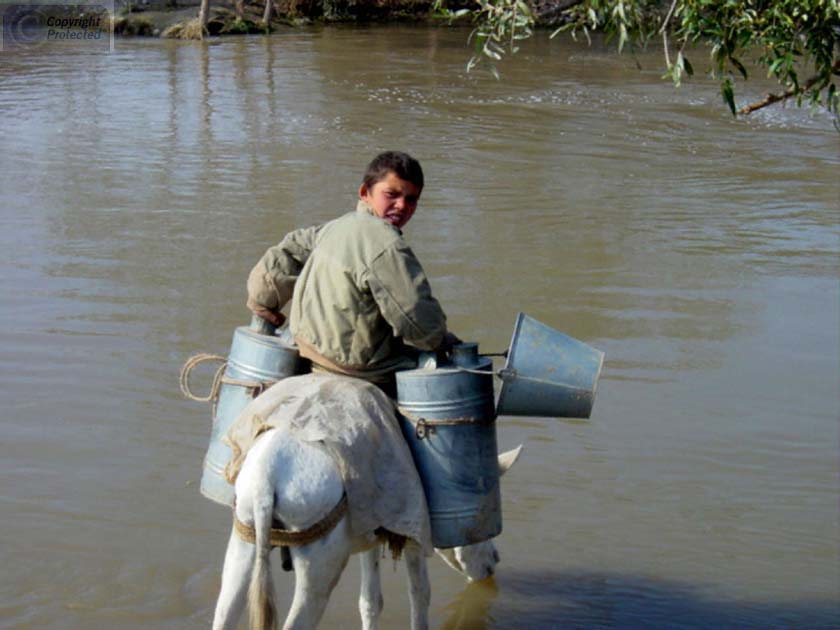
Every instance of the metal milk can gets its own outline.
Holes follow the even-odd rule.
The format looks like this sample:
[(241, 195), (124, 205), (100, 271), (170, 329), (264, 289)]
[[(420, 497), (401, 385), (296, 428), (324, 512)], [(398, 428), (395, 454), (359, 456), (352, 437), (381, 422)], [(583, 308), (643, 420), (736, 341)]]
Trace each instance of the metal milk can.
[(396, 373), (399, 418), (403, 433), (411, 451), (425, 492), (431, 521), (432, 541), (435, 547), (448, 548), (481, 542), (498, 535), (502, 528), (493, 385), (492, 360), (478, 355), (478, 343), (466, 343), (455, 346), (449, 364), (437, 365), (433, 355), (421, 355), (420, 368)]
[[(181, 377), (182, 390), (189, 398), (213, 402), (213, 421), (210, 441), (204, 460), (200, 490), (203, 495), (216, 502), (226, 505), (233, 505), (234, 489), (224, 476), (224, 469), (231, 457), (231, 449), (221, 440), (244, 407), (269, 386), (284, 378), (309, 371), (309, 362), (301, 358), (289, 335), (275, 336), (275, 327), (255, 315), (249, 327), (241, 326), (235, 330), (228, 358), (211, 355), (198, 355), (185, 364)], [(190, 369), (202, 361), (211, 359), (225, 361), (217, 372), (212, 391), (208, 396), (201, 398), (192, 395), (189, 391), (188, 381)]]

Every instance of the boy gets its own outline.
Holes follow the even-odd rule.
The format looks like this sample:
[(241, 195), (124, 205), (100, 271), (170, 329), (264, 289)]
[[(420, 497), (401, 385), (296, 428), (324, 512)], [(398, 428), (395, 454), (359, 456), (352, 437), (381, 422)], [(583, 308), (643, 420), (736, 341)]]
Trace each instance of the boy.
[(278, 311), (291, 299), (290, 328), (302, 356), (312, 360), (313, 368), (365, 379), (378, 385), (391, 395), (395, 395), (395, 370), (415, 367), (415, 363), (408, 355), (406, 344), (420, 350), (448, 350), (459, 339), (447, 331), (445, 315), (431, 291), (422, 267), (403, 238), (401, 228), (412, 218), (424, 184), (422, 169), (416, 160), (403, 152), (386, 152), (379, 155), (369, 164), (360, 188), (356, 211), (322, 225), (297, 230), (288, 234), (279, 245), (270, 248), (250, 273), (248, 280), (248, 306), (253, 312), (276, 325), (281, 325), (286, 318)]

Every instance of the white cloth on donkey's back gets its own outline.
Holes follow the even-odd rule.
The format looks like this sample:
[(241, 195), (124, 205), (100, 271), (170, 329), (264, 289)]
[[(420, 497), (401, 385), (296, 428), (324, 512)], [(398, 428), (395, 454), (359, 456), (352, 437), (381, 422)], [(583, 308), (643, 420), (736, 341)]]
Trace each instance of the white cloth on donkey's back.
[(421, 483), (408, 447), (402, 435), (392, 402), (378, 387), (359, 379), (323, 373), (312, 373), (281, 380), (250, 402), (233, 423), (224, 439), (234, 453), (225, 471), (228, 481), (234, 482), (249, 449), (261, 432), (281, 426), (302, 441), (322, 443), (332, 457), (342, 477), (347, 496), (351, 529), (355, 535), (364, 535), (380, 527), (415, 540), (428, 556), (433, 552), (427, 504)]

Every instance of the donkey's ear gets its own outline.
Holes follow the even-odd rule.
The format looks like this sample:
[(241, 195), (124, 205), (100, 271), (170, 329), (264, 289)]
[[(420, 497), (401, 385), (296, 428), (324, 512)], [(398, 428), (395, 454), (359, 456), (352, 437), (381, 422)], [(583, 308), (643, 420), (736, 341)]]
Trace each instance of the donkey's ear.
[(503, 476), (513, 465), (517, 461), (523, 450), (524, 445), (520, 445), (516, 448), (505, 452), (499, 455), (498, 455), (499, 477)]

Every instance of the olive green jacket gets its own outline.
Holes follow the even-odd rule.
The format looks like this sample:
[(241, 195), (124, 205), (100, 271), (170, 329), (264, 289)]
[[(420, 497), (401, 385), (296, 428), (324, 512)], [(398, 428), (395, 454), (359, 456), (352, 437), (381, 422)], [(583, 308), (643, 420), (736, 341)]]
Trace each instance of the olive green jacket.
[(371, 379), (413, 364), (405, 357), (403, 343), (424, 350), (434, 350), (440, 345), (446, 332), (446, 318), (438, 302), (433, 296), (423, 269), (399, 230), (375, 215), (367, 204), (359, 201), (357, 210), (325, 224), (290, 232), (278, 246), (271, 247), (253, 269), (248, 278), (248, 304), (279, 310), (291, 299), (290, 328), (304, 356), (329, 369)]

